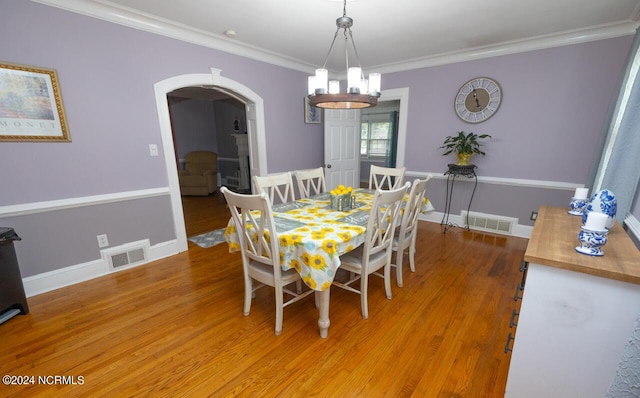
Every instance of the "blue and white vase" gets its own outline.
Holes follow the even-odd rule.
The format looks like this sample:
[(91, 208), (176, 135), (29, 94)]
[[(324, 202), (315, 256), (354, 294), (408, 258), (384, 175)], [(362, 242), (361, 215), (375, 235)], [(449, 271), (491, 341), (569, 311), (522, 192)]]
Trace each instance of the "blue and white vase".
[(578, 215), (582, 216), (586, 207), (588, 202), (586, 198), (577, 198), (573, 197), (570, 203), (570, 210), (567, 212), (572, 215)]
[(602, 256), (604, 253), (601, 248), (607, 243), (608, 239), (608, 230), (597, 231), (588, 229), (582, 226), (578, 235), (578, 239), (581, 244), (574, 249), (580, 253), (585, 254), (593, 256)]
[(592, 211), (598, 211), (608, 215), (606, 227), (610, 229), (614, 225), (617, 209), (617, 201), (613, 192), (609, 190), (605, 189), (592, 195), (592, 196), (584, 209), (582, 220), (583, 226), (586, 222), (588, 213)]

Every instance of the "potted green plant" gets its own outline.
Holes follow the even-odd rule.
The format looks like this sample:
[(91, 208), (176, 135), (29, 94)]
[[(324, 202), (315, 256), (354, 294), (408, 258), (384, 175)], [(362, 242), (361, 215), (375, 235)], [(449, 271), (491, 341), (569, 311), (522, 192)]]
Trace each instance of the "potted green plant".
[(483, 134), (479, 135), (472, 132), (466, 133), (463, 131), (459, 131), (455, 136), (447, 136), (444, 141), (442, 146), (440, 148), (444, 150), (443, 156), (452, 153), (456, 153), (458, 157), (457, 165), (468, 165), (471, 158), (474, 154), (486, 155), (480, 148), (482, 144), (478, 140), (492, 137), (488, 134)]

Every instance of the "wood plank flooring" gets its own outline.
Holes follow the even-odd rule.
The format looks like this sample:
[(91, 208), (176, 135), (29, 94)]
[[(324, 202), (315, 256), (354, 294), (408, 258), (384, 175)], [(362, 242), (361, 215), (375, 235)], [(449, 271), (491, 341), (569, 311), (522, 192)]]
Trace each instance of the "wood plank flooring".
[[(359, 296), (340, 289), (331, 289), (329, 338), (320, 339), (313, 296), (284, 309), (283, 334), (274, 336), (274, 291), (261, 288), (247, 317), (242, 315), (243, 287), (240, 255), (228, 253), (226, 243), (205, 250), (189, 243), (189, 252), (30, 298), (30, 315), (16, 317), (0, 326), (0, 375), (35, 376), (34, 385), (0, 385), (0, 397), (46, 396), (121, 396), (364, 397), (503, 397), (510, 357), (503, 352), (512, 311), (517, 304), (512, 298), (520, 277), (519, 267), (526, 247), (527, 240), (453, 229), (443, 235), (438, 224), (420, 222), (416, 273), (405, 268), (404, 288), (393, 285), (393, 300), (386, 300), (382, 280), (372, 276), (369, 290), (369, 320), (361, 319)], [(188, 237), (225, 226), (230, 216), (219, 193), (206, 198), (184, 198)], [(38, 383), (38, 376), (58, 376), (82, 378), (82, 384), (71, 385)]]

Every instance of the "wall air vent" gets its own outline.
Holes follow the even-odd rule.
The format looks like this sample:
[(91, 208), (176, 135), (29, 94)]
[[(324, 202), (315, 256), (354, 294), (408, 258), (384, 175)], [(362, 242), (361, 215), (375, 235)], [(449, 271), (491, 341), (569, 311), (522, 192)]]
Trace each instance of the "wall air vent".
[(108, 262), (111, 272), (117, 271), (143, 264), (148, 262), (148, 254), (150, 246), (149, 239), (130, 243), (116, 247), (105, 249), (100, 252), (103, 259)]
[(471, 212), (468, 213), (468, 221), (467, 219), (467, 211), (461, 211), (461, 216), (463, 220), (467, 220), (468, 224), (471, 229), (484, 231), (508, 235), (512, 235), (513, 227), (518, 224), (518, 219), (514, 218)]

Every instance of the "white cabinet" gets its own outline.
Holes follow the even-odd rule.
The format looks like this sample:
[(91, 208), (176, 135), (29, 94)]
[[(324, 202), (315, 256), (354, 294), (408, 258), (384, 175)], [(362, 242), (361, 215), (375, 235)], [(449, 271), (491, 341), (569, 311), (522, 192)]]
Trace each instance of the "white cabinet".
[(530, 263), (513, 349), (505, 396), (516, 398), (531, 398), (603, 397), (614, 375), (623, 351), (630, 337), (640, 310), (640, 289), (639, 285), (543, 265)]
[(524, 258), (529, 264), (526, 273), (526, 282), (516, 328), (505, 396), (512, 398), (574, 398), (604, 397), (615, 374), (626, 345), (632, 335), (640, 310), (640, 253), (626, 233), (618, 223), (610, 230), (607, 244), (603, 247), (604, 257), (593, 257), (576, 252), (577, 238), (581, 223), (580, 217), (568, 215), (566, 209), (542, 206), (539, 210), (538, 215)]

